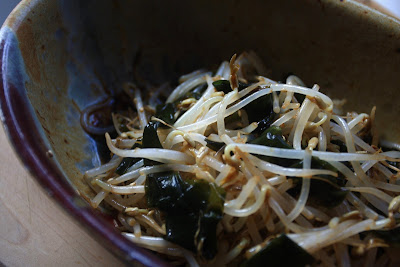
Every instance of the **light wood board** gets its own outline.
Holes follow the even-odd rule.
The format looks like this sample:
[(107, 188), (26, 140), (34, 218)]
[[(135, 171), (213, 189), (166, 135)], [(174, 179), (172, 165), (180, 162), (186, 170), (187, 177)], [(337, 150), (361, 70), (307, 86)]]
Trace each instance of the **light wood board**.
[(13, 266), (118, 266), (123, 264), (112, 255), (83, 230), (74, 220), (51, 199), (44, 192), (23, 166), (10, 145), (2, 127), (0, 125), (0, 265)]

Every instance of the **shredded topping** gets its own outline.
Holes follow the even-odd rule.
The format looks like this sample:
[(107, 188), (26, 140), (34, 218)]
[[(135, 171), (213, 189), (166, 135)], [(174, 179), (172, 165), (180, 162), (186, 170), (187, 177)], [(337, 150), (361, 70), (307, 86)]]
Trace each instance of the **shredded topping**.
[(215, 74), (201, 70), (182, 76), (179, 84), (162, 104), (155, 98), (167, 87), (163, 84), (149, 95), (131, 82), (125, 85), (136, 111), (129, 114), (113, 114), (112, 118), (118, 137), (113, 139), (106, 133), (107, 145), (113, 156), (110, 162), (86, 172), (85, 179), (97, 194), (90, 202), (96, 208), (103, 203), (119, 212), (118, 218), (123, 234), (138, 245), (165, 255), (176, 264), (187, 263), (192, 266), (212, 264), (216, 266), (242, 264), (249, 266), (265, 261), (273, 262), (282, 249), (288, 248), (287, 263), (291, 260), (306, 264), (349, 266), (363, 255), (372, 265), (378, 262), (383, 265), (390, 263), (390, 255), (384, 249), (395, 242), (391, 236), (400, 234), (398, 226), (400, 201), (398, 195), (400, 191), (399, 172), (400, 153), (396, 144), (379, 140), (375, 123), (375, 106), (370, 113), (342, 112), (344, 101), (332, 100), (316, 85), (309, 88), (297, 77), (291, 74), (283, 84), (262, 76), (266, 69), (254, 53), (249, 52), (222, 63)]

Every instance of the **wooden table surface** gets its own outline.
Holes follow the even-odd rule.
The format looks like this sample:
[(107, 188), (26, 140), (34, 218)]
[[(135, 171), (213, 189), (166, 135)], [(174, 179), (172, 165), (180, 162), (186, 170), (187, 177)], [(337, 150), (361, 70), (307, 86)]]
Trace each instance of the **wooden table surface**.
[(83, 230), (69, 215), (50, 199), (29, 174), (17, 157), (8, 140), (2, 127), (0, 125), (0, 265), (13, 266), (115, 266), (123, 264), (112, 255)]

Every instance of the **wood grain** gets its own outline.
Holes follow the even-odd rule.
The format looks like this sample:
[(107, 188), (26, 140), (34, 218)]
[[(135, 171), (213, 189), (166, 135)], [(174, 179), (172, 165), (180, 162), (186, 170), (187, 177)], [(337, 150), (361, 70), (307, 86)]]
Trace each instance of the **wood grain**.
[(0, 127), (0, 262), (7, 266), (109, 266), (122, 265), (122, 263), (101, 246), (90, 236), (48, 196), (44, 192), (34, 180), (19, 160), (10, 145), (2, 127)]

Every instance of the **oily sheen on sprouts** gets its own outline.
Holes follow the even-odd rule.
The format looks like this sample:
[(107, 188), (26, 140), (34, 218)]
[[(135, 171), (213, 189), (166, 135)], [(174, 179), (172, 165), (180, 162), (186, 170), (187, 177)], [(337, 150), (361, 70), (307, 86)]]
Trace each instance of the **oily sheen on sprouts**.
[(89, 201), (93, 207), (104, 206), (117, 212), (118, 227), (126, 238), (143, 247), (159, 253), (167, 260), (176, 265), (252, 266), (268, 262), (272, 266), (346, 266), (355, 265), (384, 266), (393, 262), (391, 247), (399, 243), (398, 214), (400, 203), (399, 162), (400, 154), (391, 143), (379, 140), (375, 124), (375, 106), (369, 113), (342, 112), (343, 100), (331, 100), (317, 84), (307, 87), (297, 76), (291, 75), (281, 83), (265, 77), (268, 72), (258, 57), (252, 52), (246, 52), (238, 56), (234, 55), (229, 62), (223, 61), (215, 71), (200, 70), (181, 76), (178, 86), (163, 98), (169, 87), (165, 84), (146, 90), (133, 83), (125, 83), (122, 89), (131, 103), (130, 111), (112, 114), (115, 131), (113, 139), (107, 132), (105, 138), (112, 157), (108, 163), (87, 171), (83, 176), (97, 195)]

